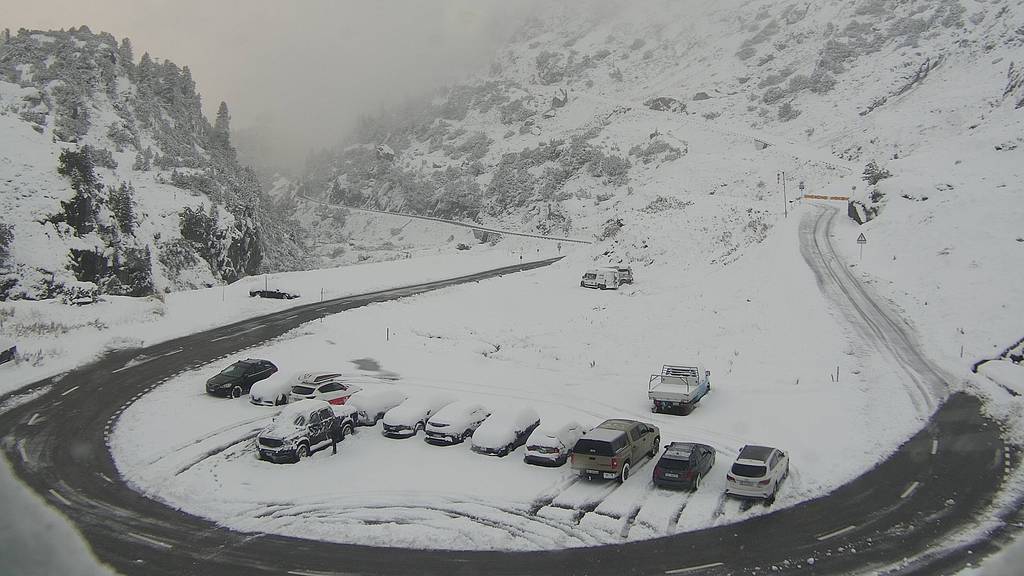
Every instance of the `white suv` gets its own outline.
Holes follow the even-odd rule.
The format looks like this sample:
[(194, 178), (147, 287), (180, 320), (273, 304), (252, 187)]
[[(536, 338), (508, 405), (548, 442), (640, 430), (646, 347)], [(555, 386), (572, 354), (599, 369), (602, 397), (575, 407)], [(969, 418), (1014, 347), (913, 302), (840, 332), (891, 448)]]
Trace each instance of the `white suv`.
[(773, 503), (780, 484), (788, 476), (789, 466), (789, 459), (786, 453), (776, 448), (761, 446), (746, 445), (742, 448), (727, 476), (726, 495), (750, 498), (763, 498), (769, 503)]

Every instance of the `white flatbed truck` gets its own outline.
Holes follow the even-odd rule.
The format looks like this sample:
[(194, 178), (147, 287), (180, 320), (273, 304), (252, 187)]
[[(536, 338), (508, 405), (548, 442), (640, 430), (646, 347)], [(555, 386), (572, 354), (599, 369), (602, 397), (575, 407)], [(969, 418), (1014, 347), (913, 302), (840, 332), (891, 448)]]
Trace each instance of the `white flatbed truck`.
[(710, 372), (705, 370), (700, 366), (664, 365), (660, 373), (651, 375), (649, 379), (648, 397), (653, 403), (652, 412), (659, 412), (681, 411), (685, 414), (690, 412), (693, 408), (710, 390)]

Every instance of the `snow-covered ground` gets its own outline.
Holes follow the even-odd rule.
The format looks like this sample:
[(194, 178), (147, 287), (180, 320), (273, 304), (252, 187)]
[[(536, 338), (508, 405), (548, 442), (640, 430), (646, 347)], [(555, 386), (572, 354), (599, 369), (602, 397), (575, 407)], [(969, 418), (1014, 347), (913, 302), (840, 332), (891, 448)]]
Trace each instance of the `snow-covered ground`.
[[(659, 425), (664, 442), (686, 440), (710, 444), (719, 451), (718, 463), (698, 493), (692, 496), (652, 489), (649, 464), (639, 468), (625, 485), (575, 482), (568, 467), (547, 470), (523, 464), (521, 448), (505, 459), (471, 453), (467, 445), (439, 448), (415, 439), (395, 442), (368, 428), (341, 444), (337, 458), (322, 452), (297, 465), (276, 465), (256, 460), (250, 434), (269, 420), (276, 410), (204, 396), (203, 381), (222, 367), (220, 362), (175, 378), (137, 401), (122, 415), (111, 441), (121, 473), (143, 492), (235, 528), (376, 545), (477, 549), (530, 549), (575, 546), (651, 537), (733, 521), (770, 510), (761, 506), (741, 513), (738, 503), (723, 501), (724, 473), (744, 442), (779, 446), (790, 452), (793, 471), (775, 506), (788, 506), (827, 492), (860, 473), (900, 444), (928, 415), (914, 412), (899, 373), (849, 341), (796, 247), (800, 208), (769, 237), (727, 268), (694, 261), (703, 257), (682, 245), (665, 257), (680, 266), (638, 269), (636, 283), (616, 291), (592, 291), (578, 287), (580, 272), (591, 264), (584, 248), (551, 267), (349, 311), (306, 326), (244, 353), (273, 360), (281, 369), (275, 379), (312, 369), (338, 369), (364, 375), (386, 372), (378, 387), (397, 387), (410, 394), (443, 391), (495, 407), (513, 403), (534, 406), (543, 421), (573, 418), (592, 425), (612, 416), (642, 419)], [(714, 391), (689, 417), (650, 414), (645, 381), (665, 363), (700, 362), (713, 372)], [(594, 512), (576, 520), (574, 509), (589, 508)], [(344, 478), (344, 482), (323, 482), (324, 477)], [(623, 528), (635, 512), (632, 529)]]
[[(2, 394), (89, 361), (108, 350), (145, 346), (200, 330), (308, 303), (381, 289), (457, 276), (518, 263), (521, 255), (528, 261), (557, 256), (557, 247), (525, 240), (507, 242), (495, 247), (480, 245), (466, 251), (434, 251), (417, 258), (295, 273), (249, 277), (227, 286), (172, 293), (158, 297), (140, 298), (105, 296), (99, 303), (83, 306), (68, 306), (58, 301), (9, 301), (0, 306), (0, 335), (17, 344), (19, 357), (15, 363), (0, 366), (3, 376), (0, 388)], [(250, 298), (249, 291), (265, 288), (298, 294), (300, 298), (285, 300)]]

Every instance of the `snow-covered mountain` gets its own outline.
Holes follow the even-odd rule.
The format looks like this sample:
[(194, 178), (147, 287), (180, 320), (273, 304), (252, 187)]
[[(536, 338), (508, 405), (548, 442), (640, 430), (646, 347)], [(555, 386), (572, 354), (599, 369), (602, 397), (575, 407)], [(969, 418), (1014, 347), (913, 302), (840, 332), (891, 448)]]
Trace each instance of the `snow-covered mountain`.
[[(984, 326), (978, 353), (1011, 344), (1021, 335), (1002, 309), (975, 315), (950, 313), (965, 296), (1005, 302), (1008, 291), (1024, 289), (1020, 275), (1005, 267), (1020, 260), (1020, 108), (1024, 103), (1024, 12), (1016, 2), (971, 0), (870, 0), (803, 3), (760, 0), (681, 1), (636, 4), (605, 2), (549, 4), (501, 50), (488, 71), (438, 94), (432, 102), (409, 105), (363, 122), (357, 143), (315, 163), (305, 179), (290, 188), (329, 202), (485, 222), (530, 231), (588, 237), (596, 241), (590, 255), (599, 262), (631, 262), (657, 274), (663, 265), (691, 266), (691, 262), (669, 262), (674, 245), (690, 245), (703, 264), (729, 263), (742, 255), (744, 247), (761, 241), (787, 212), (784, 202), (805, 194), (852, 198), (851, 215), (876, 219), (863, 227), (877, 253), (891, 258), (871, 271), (894, 283), (892, 298), (909, 310), (928, 303), (943, 326), (979, 323)], [(444, 230), (413, 232), (397, 220), (300, 204), (306, 222), (330, 229), (316, 253), (322, 263), (339, 263), (374, 258), (382, 252), (366, 245), (373, 236), (391, 257), (421, 245), (451, 246), (457, 239)], [(932, 280), (921, 285), (921, 269), (903, 263), (919, 262)]]
[(144, 55), (136, 62), (128, 38), (119, 42), (107, 33), (94, 34), (86, 27), (64, 31), (6, 31), (0, 43), (0, 154), (0, 299), (66, 296), (71, 298), (97, 293), (139, 296), (161, 291), (213, 285), (261, 271), (303, 266), (298, 240), (282, 221), (269, 217), (269, 205), (252, 170), (239, 166), (230, 137), (230, 114), (223, 102), (213, 125), (203, 116), (200, 96), (188, 68)]

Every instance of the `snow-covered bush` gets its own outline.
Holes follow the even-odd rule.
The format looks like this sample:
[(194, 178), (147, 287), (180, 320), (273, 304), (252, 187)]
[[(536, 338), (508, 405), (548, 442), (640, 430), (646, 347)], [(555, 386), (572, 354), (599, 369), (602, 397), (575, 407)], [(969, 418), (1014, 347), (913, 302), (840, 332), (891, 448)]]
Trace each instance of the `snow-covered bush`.
[(692, 205), (693, 201), (683, 200), (678, 198), (659, 195), (640, 211), (650, 214), (653, 214), (673, 210), (680, 210)]
[(564, 80), (566, 73), (565, 57), (562, 54), (545, 50), (539, 53), (535, 60), (537, 71), (538, 80), (541, 84), (548, 85), (560, 82)]
[(10, 247), (14, 237), (14, 230), (13, 226), (7, 224), (0, 220), (0, 266), (5, 265), (9, 255)]
[(882, 180), (891, 177), (892, 175), (888, 170), (879, 166), (876, 161), (872, 160), (867, 165), (863, 173), (862, 177), (868, 184), (873, 186), (878, 184)]
[(778, 113), (778, 119), (783, 122), (786, 122), (797, 118), (802, 112), (793, 106), (792, 100), (784, 102), (779, 108)]
[(487, 136), (484, 132), (476, 131), (471, 134), (458, 144), (445, 147), (446, 152), (452, 159), (466, 159), (470, 161), (474, 161), (482, 159), (488, 152), (493, 140)]
[(498, 108), (500, 122), (505, 125), (521, 122), (534, 115), (536, 111), (527, 105), (529, 98), (524, 96), (510, 102)]
[(621, 186), (626, 184), (628, 180), (628, 172), (630, 168), (630, 162), (622, 157), (613, 154), (607, 155), (599, 151), (595, 151), (595, 159), (588, 164), (588, 171), (592, 176), (603, 178), (605, 183), (615, 186)]
[(669, 144), (664, 140), (660, 138), (654, 138), (643, 144), (639, 144), (632, 147), (629, 151), (629, 155), (636, 157), (644, 164), (649, 164), (656, 161), (672, 161), (681, 158), (686, 152), (676, 147)]

